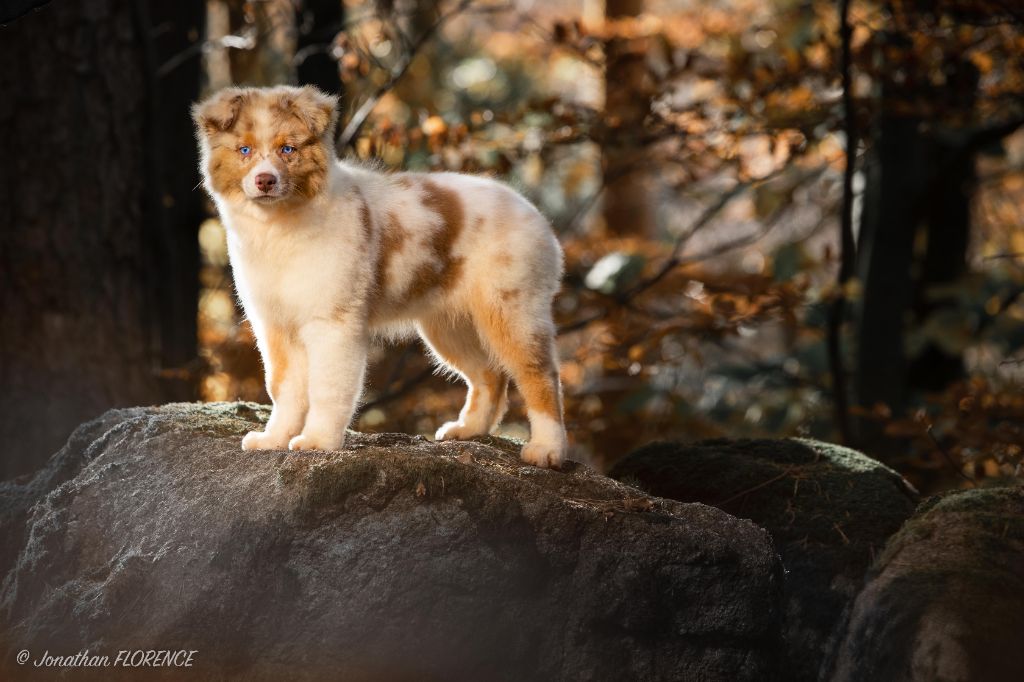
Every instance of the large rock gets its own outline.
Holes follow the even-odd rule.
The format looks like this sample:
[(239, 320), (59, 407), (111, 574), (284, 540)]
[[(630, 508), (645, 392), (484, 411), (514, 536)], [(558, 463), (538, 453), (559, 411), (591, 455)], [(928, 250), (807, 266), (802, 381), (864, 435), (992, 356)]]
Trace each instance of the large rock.
[[(20, 680), (53, 672), (14, 665), (15, 652), (108, 655), (131, 649), (198, 650), (186, 679), (549, 680), (765, 680), (777, 673), (782, 568), (766, 531), (711, 507), (652, 498), (570, 462), (562, 473), (521, 465), (516, 444), (498, 439), (441, 445), (405, 435), (350, 435), (351, 449), (336, 453), (241, 452), (239, 442), (267, 413), (251, 405), (176, 405), (116, 413), (92, 442), (74, 441), (80, 469), (32, 508), (24, 547), (4, 585), (0, 610), (5, 674)], [(140, 679), (135, 669), (76, 670), (72, 679)], [(155, 679), (184, 671), (166, 667), (145, 677)]]
[(142, 413), (139, 408), (127, 410), (110, 410), (101, 416), (78, 427), (61, 450), (51, 457), (45, 466), (33, 475), (0, 482), (0, 576), (6, 575), (13, 566), (26, 538), (26, 522), (30, 509), (55, 487), (74, 476), (94, 456), (104, 448), (105, 438), (116, 433), (115, 426), (132, 415)]
[(876, 461), (850, 449), (806, 439), (781, 440), (717, 440), (688, 444), (665, 442), (644, 446), (619, 462), (609, 474), (616, 479), (637, 485), (652, 494), (685, 502), (700, 502), (721, 508), (738, 517), (751, 519), (772, 533), (786, 569), (785, 596), (786, 679), (797, 681), (817, 680), (838, 639), (837, 627), (858, 591), (870, 563), (888, 539), (913, 512), (917, 495), (898, 474)]
[(928, 500), (890, 542), (871, 571), (866, 586), (856, 600), (844, 641), (839, 649), (833, 681), (840, 682), (867, 680), (898, 682), (1015, 682), (1024, 678), (1024, 488), (994, 488), (951, 493)]

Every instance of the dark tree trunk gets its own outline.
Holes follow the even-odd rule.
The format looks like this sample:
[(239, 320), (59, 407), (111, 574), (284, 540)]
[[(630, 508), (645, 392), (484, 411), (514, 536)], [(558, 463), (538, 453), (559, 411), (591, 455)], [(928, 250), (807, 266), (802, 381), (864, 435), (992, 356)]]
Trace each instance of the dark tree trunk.
[[(920, 122), (917, 118), (893, 116), (883, 113), (869, 167), (862, 217), (859, 254), (859, 275), (863, 284), (863, 296), (857, 322), (857, 357), (854, 387), (855, 403), (869, 409), (880, 403), (897, 412), (905, 405), (907, 362), (903, 346), (905, 317), (913, 300), (912, 276), (914, 237), (921, 218), (918, 202), (928, 171), (924, 164), (926, 141), (920, 132)], [(860, 445), (877, 452), (877, 424), (869, 419), (861, 419), (858, 427)]]
[[(926, 205), (926, 247), (915, 292), (914, 313), (915, 322), (924, 323), (929, 316), (956, 304), (954, 297), (949, 295), (937, 296), (932, 290), (935, 286), (952, 284), (965, 274), (967, 266), (966, 254), (969, 240), (970, 208), (975, 176), (975, 155), (963, 150), (962, 146), (936, 139), (932, 148), (933, 168), (940, 169), (928, 191)], [(912, 361), (909, 368), (908, 383), (911, 390), (937, 391), (964, 376), (963, 355), (948, 350), (935, 343), (928, 343)]]
[(147, 145), (148, 175), (156, 181), (147, 184), (145, 223), (148, 227), (157, 276), (155, 292), (160, 321), (159, 356), (164, 378), (172, 382), (176, 399), (193, 399), (197, 392), (197, 311), (199, 291), (198, 227), (206, 215), (199, 183), (198, 156), (190, 110), (191, 103), (199, 97), (201, 81), (201, 44), (206, 11), (203, 0), (186, 0), (171, 2), (137, 0), (140, 21), (150, 37), (150, 48), (147, 53), (149, 115), (145, 132)]
[(297, 16), (298, 38), (296, 54), (298, 80), (300, 84), (311, 84), (326, 92), (341, 94), (341, 83), (337, 61), (330, 53), (335, 37), (345, 27), (342, 0), (304, 0)]
[[(603, 220), (607, 234), (618, 236), (651, 236), (654, 219), (651, 200), (642, 140), (644, 120), (649, 113), (651, 85), (645, 58), (649, 46), (646, 38), (631, 38), (616, 36), (606, 41), (605, 106), (609, 127), (602, 145), (604, 185), (603, 204)], [(618, 19), (638, 16), (643, 10), (643, 0), (606, 0), (605, 19)]]
[[(4, 479), (33, 470), (64, 441), (73, 427), (113, 406), (154, 403), (184, 394), (182, 383), (160, 376), (165, 355), (176, 363), (194, 357), (195, 281), (195, 224), (184, 225), (185, 234), (170, 233), (195, 217), (179, 187), (195, 182), (193, 142), (184, 140), (173, 116), (182, 103), (152, 100), (157, 88), (148, 78), (160, 64), (160, 50), (149, 42), (147, 7), (128, 0), (84, 0), (54, 3), (1, 29), (0, 122), (8, 144), (18, 143), (0, 169), (0, 279), (4, 323), (0, 332), (0, 439), (10, 444), (0, 465)], [(153, 3), (162, 19), (186, 11), (173, 3)], [(179, 97), (185, 93), (172, 88), (164, 92)]]
[[(919, 80), (915, 89), (891, 83), (884, 84), (881, 110), (864, 198), (858, 267), (864, 290), (857, 323), (857, 368), (854, 385), (855, 404), (868, 409), (883, 403), (895, 417), (903, 416), (915, 393), (940, 390), (963, 375), (962, 355), (931, 343), (908, 359), (904, 343), (906, 329), (923, 325), (928, 317), (955, 303), (953, 297), (935, 298), (933, 287), (952, 283), (965, 273), (970, 223), (970, 203), (973, 192), (976, 143), (969, 128), (948, 128), (937, 122), (939, 113), (948, 119), (971, 121), (978, 83), (977, 69), (956, 55), (943, 66), (948, 85), (939, 89)], [(857, 440), (861, 448), (882, 457), (905, 451), (903, 443), (885, 436), (877, 419), (859, 419)], [(887, 36), (892, 47), (905, 50), (913, 44), (905, 34), (895, 32)]]
[[(928, 317), (956, 305), (955, 297), (950, 295), (937, 296), (933, 290), (937, 286), (952, 284), (966, 273), (971, 214), (971, 200), (975, 190), (976, 146), (965, 132), (938, 130), (931, 136), (930, 154), (931, 182), (922, 201), (927, 222), (926, 245), (916, 289), (914, 316), (917, 323), (924, 323)], [(909, 369), (908, 383), (912, 390), (938, 391), (964, 376), (963, 355), (930, 342), (913, 360)], [(960, 111), (969, 121), (975, 105), (979, 76), (977, 68), (968, 61), (954, 58), (946, 66), (948, 90), (943, 93), (947, 98), (946, 108)]]

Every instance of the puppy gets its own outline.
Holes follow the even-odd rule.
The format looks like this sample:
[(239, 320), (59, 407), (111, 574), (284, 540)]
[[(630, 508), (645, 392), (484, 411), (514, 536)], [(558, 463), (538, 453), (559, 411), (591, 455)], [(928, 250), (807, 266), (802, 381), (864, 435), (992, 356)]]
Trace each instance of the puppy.
[(519, 386), (527, 408), (532, 436), (521, 452), (523, 461), (542, 467), (558, 467), (564, 459), (566, 443), (551, 307), (562, 276), (562, 251), (546, 220), (530, 202), (497, 181), (451, 173), (379, 173), (335, 159), (333, 140), (338, 100), (311, 87), (228, 88), (193, 106), (204, 185), (215, 202), (227, 233), (228, 251), (238, 295), (255, 332), (274, 409), (264, 431), (247, 434), (242, 449), (335, 450), (341, 448), (363, 385), (370, 340), (417, 332), (440, 365), (465, 379), (469, 394), (458, 418), (438, 428), (436, 439), (463, 439), (489, 433), (501, 420), (506, 409), (509, 377)]

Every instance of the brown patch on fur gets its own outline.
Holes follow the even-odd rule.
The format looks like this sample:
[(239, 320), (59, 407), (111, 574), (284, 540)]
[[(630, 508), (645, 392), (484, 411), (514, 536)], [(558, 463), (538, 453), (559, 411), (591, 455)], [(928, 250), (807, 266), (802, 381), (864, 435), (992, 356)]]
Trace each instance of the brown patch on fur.
[(223, 132), (230, 131), (235, 125), (243, 108), (250, 98), (249, 93), (244, 90), (236, 88), (230, 88), (221, 91), (192, 107), (192, 117), (199, 130), (210, 136)]
[(520, 296), (522, 292), (518, 289), (499, 289), (498, 292), (500, 297), (504, 302), (508, 302)]
[[(243, 145), (254, 146), (258, 142), (253, 133), (254, 126), (253, 113), (254, 98), (249, 92), (234, 89), (222, 92), (196, 107), (196, 115), (206, 133), (210, 147), (207, 171), (212, 189), (217, 193), (232, 199), (243, 198), (242, 180), (250, 170), (252, 160), (242, 157), (238, 150)], [(212, 119), (206, 117), (211, 108), (214, 113)], [(226, 107), (230, 107), (230, 117), (227, 117)]]
[(370, 208), (363, 195), (360, 189), (356, 187), (354, 192), (359, 203), (359, 210), (360, 222), (364, 238), (364, 248), (369, 246), (373, 236), (373, 218)]
[[(283, 121), (274, 130), (275, 136), (271, 146), (272, 151), (284, 164), (286, 171), (283, 178), (292, 188), (294, 193), (304, 198), (313, 198), (326, 188), (329, 166), (334, 154), (327, 149), (321, 139), (312, 135), (293, 119)], [(286, 143), (296, 148), (292, 154), (284, 155), (279, 151)]]
[(387, 277), (387, 270), (392, 260), (403, 247), (408, 235), (405, 229), (394, 212), (389, 212), (382, 227), (378, 255), (378, 259), (375, 277), (375, 287), (380, 296), (386, 295)]
[(307, 198), (313, 198), (326, 189), (329, 164), (328, 154), (322, 144), (317, 143), (301, 147), (292, 155), (295, 159), (289, 161), (289, 172), (287, 180), (293, 186), (296, 193)]
[(505, 266), (513, 264), (513, 257), (508, 252), (504, 252), (500, 252), (494, 256), (493, 261), (496, 265), (500, 265)]
[(267, 355), (264, 361), (266, 373), (266, 382), (267, 390), (271, 398), (275, 400), (289, 365), (288, 347), (293, 339), (294, 331), (271, 328), (268, 332), (266, 341)]
[(337, 117), (337, 98), (326, 94), (311, 86), (298, 88), (284, 86), (268, 91), (271, 100), (269, 105), (275, 116), (274, 125), (282, 123), (287, 119), (292, 118), (300, 122), (313, 137), (319, 139), (334, 127)]
[(448, 290), (457, 282), (462, 270), (464, 258), (452, 256), (452, 249), (464, 226), (464, 209), (457, 193), (441, 186), (430, 180), (422, 180), (421, 185), (423, 192), (422, 199), (423, 205), (441, 218), (441, 224), (433, 234), (427, 246), (431, 252), (431, 257), (414, 273), (407, 294), (412, 297), (419, 297), (435, 289)]
[(409, 189), (413, 187), (413, 181), (409, 177), (402, 175), (397, 175), (393, 177), (393, 179), (395, 184), (401, 189)]
[(213, 191), (229, 199), (238, 199), (245, 197), (242, 185), (242, 181), (250, 169), (250, 162), (242, 157), (237, 150), (238, 146), (248, 143), (243, 138), (225, 134), (221, 134), (216, 145), (211, 147), (207, 170), (207, 174)]

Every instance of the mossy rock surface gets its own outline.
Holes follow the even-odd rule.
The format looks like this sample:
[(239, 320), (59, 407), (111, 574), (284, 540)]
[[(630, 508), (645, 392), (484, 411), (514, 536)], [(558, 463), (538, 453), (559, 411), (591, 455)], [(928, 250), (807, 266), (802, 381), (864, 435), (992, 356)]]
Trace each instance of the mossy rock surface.
[[(18, 553), (0, 594), (0, 679), (49, 679), (44, 670), (13, 666), (16, 651), (105, 654), (123, 649), (197, 649), (193, 668), (146, 670), (146, 679), (233, 680), (769, 680), (778, 678), (782, 571), (771, 538), (762, 528), (711, 507), (655, 498), (572, 462), (555, 472), (521, 464), (518, 443), (495, 438), (438, 444), (401, 434), (351, 434), (344, 452), (241, 452), (240, 438), (266, 418), (267, 409), (247, 404), (177, 404), (112, 412), (79, 430), (46, 471), (21, 487), (24, 522)], [(73, 679), (141, 679), (135, 670), (76, 670)]]
[(916, 492), (895, 472), (879, 462), (848, 448), (807, 439), (777, 440), (713, 440), (694, 443), (662, 442), (649, 444), (626, 456), (609, 472), (612, 477), (659, 496), (685, 502), (698, 502), (715, 506), (738, 517), (749, 519), (771, 532), (786, 568), (785, 595), (786, 678), (797, 681), (817, 680), (834, 650), (845, 613), (859, 590), (868, 567), (888, 540), (913, 513), (917, 500)]
[(846, 633), (837, 655), (833, 680), (843, 682), (866, 680), (891, 680), (895, 682), (1016, 682), (1024, 677), (1024, 487), (1006, 487), (953, 492), (930, 498), (923, 503), (915, 515), (890, 541), (869, 574), (867, 583), (854, 605)]

